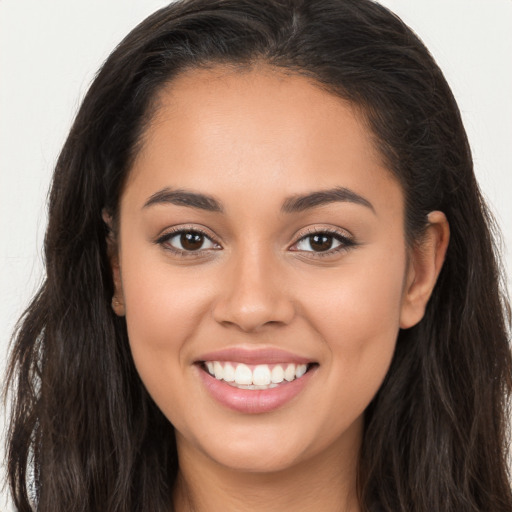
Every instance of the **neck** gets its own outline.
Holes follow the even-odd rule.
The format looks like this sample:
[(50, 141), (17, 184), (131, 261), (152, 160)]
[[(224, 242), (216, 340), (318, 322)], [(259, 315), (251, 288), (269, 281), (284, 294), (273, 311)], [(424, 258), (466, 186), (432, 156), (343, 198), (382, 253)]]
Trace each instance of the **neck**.
[(348, 449), (340, 451), (336, 449), (343, 447), (330, 445), (325, 451), (283, 470), (271, 472), (255, 472), (239, 471), (218, 464), (202, 452), (178, 449), (180, 460), (180, 471), (174, 494), (175, 512), (206, 512), (219, 509), (225, 512), (262, 512), (281, 512), (285, 510), (294, 510), (294, 512), (309, 512), (313, 510), (321, 510), (325, 512), (360, 512), (357, 494), (356, 481), (360, 436)]

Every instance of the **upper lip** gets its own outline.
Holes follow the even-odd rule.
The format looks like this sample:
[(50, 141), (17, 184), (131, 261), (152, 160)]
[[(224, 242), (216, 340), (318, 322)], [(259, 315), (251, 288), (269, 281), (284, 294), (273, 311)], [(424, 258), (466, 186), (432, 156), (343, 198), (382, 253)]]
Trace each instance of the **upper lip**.
[(254, 365), (263, 364), (291, 363), (300, 364), (306, 364), (314, 362), (311, 359), (303, 357), (281, 349), (271, 348), (267, 348), (249, 349), (241, 347), (232, 347), (210, 352), (201, 355), (196, 362), (213, 361), (227, 361)]

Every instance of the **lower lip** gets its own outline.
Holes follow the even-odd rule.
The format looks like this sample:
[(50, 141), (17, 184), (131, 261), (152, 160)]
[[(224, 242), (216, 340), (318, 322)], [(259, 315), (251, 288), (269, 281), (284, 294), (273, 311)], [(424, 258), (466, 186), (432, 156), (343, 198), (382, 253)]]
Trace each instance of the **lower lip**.
[(247, 414), (256, 414), (269, 412), (277, 409), (283, 406), (294, 398), (302, 391), (309, 381), (316, 368), (316, 365), (307, 372), (303, 376), (292, 381), (281, 384), (276, 387), (263, 390), (253, 390), (239, 389), (213, 377), (202, 368), (198, 367), (199, 374), (205, 386), (213, 398), (222, 405), (236, 411)]

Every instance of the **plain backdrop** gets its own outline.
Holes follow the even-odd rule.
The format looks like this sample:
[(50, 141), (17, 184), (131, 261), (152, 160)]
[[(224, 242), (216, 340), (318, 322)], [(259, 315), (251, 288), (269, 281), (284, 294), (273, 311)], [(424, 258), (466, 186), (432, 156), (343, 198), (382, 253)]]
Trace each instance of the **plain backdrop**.
[[(159, 0), (0, 0), (0, 372), (3, 376), (9, 339), (16, 321), (40, 283), (43, 275), (42, 246), (46, 221), (46, 199), (53, 166), (81, 100), (99, 66), (124, 35), (146, 16), (168, 2)], [(424, 41), (444, 71), (459, 103), (473, 150), (476, 172), (484, 194), (502, 227), (509, 284), (512, 265), (512, 65), (512, 0), (382, 0), (384, 4), (401, 16)], [(10, 511), (5, 492), (0, 494), (0, 512)], [(6, 414), (0, 411), (0, 429)]]

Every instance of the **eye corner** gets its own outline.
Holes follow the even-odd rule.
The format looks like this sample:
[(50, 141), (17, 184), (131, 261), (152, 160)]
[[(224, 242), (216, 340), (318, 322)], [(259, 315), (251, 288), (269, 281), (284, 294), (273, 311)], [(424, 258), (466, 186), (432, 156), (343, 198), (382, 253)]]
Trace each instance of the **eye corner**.
[[(300, 253), (308, 257), (320, 257), (335, 256), (347, 251), (358, 245), (352, 235), (348, 235), (346, 231), (342, 231), (337, 229), (324, 227), (314, 228), (310, 228), (305, 232), (299, 234), (294, 243), (287, 249), (291, 252)], [(323, 237), (323, 241), (319, 240), (315, 242), (316, 248), (312, 243), (312, 237)], [(309, 248), (304, 247), (300, 247), (300, 243), (307, 243), (309, 238)], [(325, 248), (320, 247), (322, 243), (327, 244)]]
[(211, 256), (211, 251), (216, 251), (224, 249), (216, 238), (205, 230), (196, 226), (185, 226), (181, 225), (166, 230), (154, 240), (154, 244), (175, 256), (180, 257), (202, 257)]

